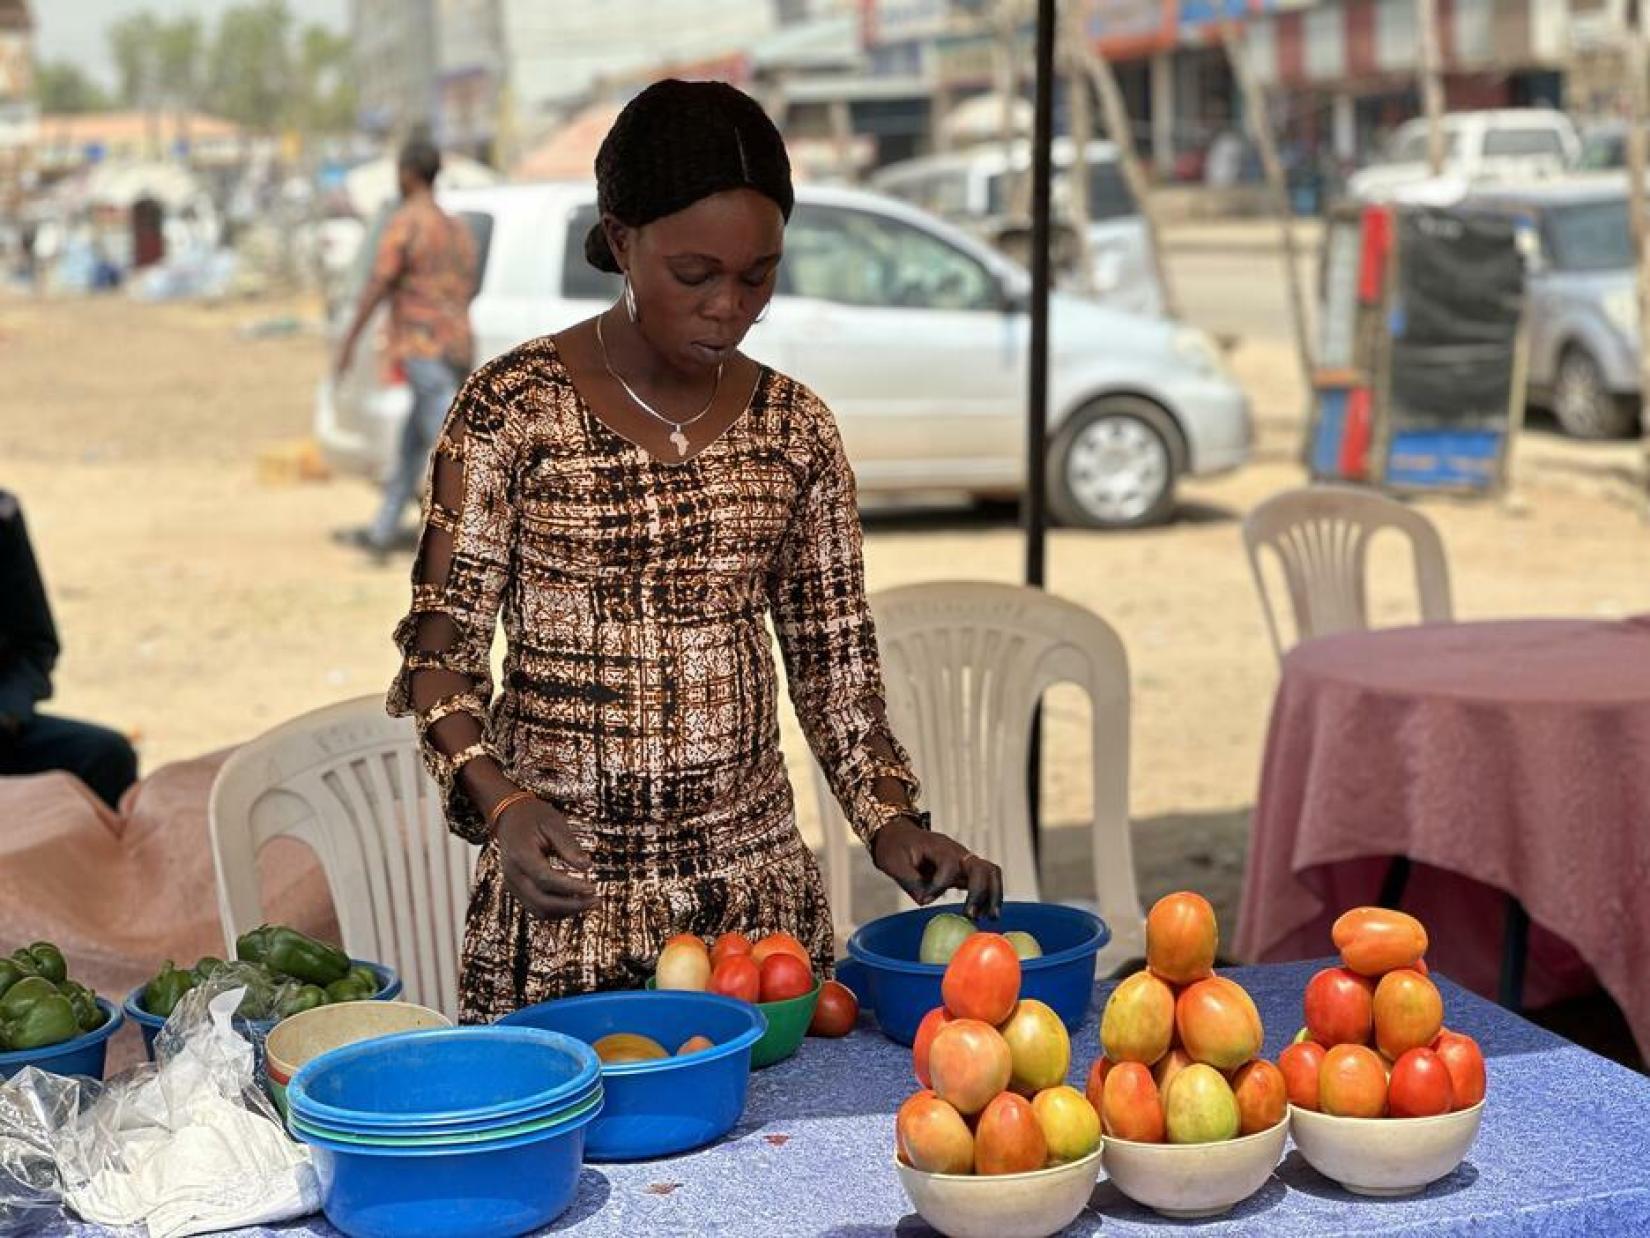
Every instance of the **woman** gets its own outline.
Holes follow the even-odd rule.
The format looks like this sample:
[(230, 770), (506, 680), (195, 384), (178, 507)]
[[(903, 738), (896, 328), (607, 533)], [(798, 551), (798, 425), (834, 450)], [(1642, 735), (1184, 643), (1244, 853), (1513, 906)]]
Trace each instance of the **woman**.
[[(794, 195), (783, 140), (754, 101), (725, 84), (661, 81), (622, 112), (596, 158), (601, 221), (586, 242), (590, 262), (625, 279), (619, 303), (594, 319), (518, 348), (478, 369), (456, 399), (437, 444), (427, 520), (414, 573), (413, 606), (395, 634), (405, 663), (389, 695), (392, 713), (413, 715), (453, 831), (483, 846), (470, 905), (462, 964), (462, 1018), (475, 1022), (570, 992), (639, 985), (669, 935), (791, 932), (824, 970), (832, 959), (832, 931), (819, 873), (799, 834), (778, 737), (775, 672), (764, 615), (772, 614), (798, 716), (845, 812), (879, 868), (921, 903), (961, 887), (973, 912), (995, 915), (1002, 899), (1000, 870), (927, 826), (906, 752), (887, 729), (875, 637), (865, 600), (854, 483), (830, 411), (806, 388), (742, 355), (737, 346), (771, 299)], [(501, 606), (507, 641), (501, 692), (494, 701), (488, 652)]]

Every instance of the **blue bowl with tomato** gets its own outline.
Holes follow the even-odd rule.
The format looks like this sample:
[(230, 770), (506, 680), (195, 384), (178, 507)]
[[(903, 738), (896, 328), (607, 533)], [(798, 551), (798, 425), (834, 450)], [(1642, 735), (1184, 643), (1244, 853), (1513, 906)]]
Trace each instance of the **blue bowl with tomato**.
[[(860, 969), (854, 980), (861, 986), (861, 1004), (872, 1011), (883, 1033), (898, 1044), (911, 1046), (923, 1016), (942, 1004), (941, 985), (945, 965), (918, 962), (920, 944), (927, 922), (943, 912), (958, 913), (958, 905), (948, 904), (893, 914), (862, 925), (850, 938), (847, 952)], [(1075, 1032), (1089, 1012), (1093, 999), (1097, 955), (1111, 937), (1104, 920), (1081, 908), (1033, 902), (1005, 902), (998, 921), (975, 921), (981, 929), (994, 932), (1024, 931), (1034, 936), (1043, 952), (1040, 958), (1021, 960), (1020, 997), (1039, 1000), (1052, 1007), (1069, 1029)]]
[(688, 1054), (652, 1060), (602, 1063), (601, 1070), (604, 1104), (585, 1136), (585, 1158), (591, 1161), (630, 1161), (679, 1154), (713, 1143), (733, 1128), (743, 1110), (755, 1046), (767, 1031), (768, 1022), (758, 1007), (734, 998), (689, 991), (623, 991), (579, 995), (527, 1007), (502, 1017), (498, 1024), (548, 1029), (592, 1045), (605, 1036), (621, 1033), (647, 1036), (669, 1052), (696, 1035), (710, 1039), (713, 1047)]

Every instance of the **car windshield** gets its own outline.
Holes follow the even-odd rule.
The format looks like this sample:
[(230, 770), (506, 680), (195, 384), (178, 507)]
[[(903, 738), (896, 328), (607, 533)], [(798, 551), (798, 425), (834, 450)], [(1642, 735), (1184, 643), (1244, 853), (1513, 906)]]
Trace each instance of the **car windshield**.
[(1604, 271), (1630, 268), (1633, 261), (1633, 249), (1626, 199), (1611, 199), (1563, 207), (1550, 211), (1545, 232), (1550, 260), (1556, 269), (1571, 271)]
[(1608, 170), (1624, 167), (1626, 163), (1626, 134), (1612, 132), (1591, 135), (1586, 141), (1580, 159), (1580, 167), (1585, 170)]
[[(1426, 162), (1429, 157), (1427, 130), (1423, 127), (1401, 131), (1389, 149), (1385, 163), (1411, 163)], [(1454, 158), (1459, 148), (1459, 134), (1452, 131), (1445, 131), (1445, 158)]]
[[(1088, 212), (1090, 223), (1129, 217), (1137, 213), (1119, 162), (1107, 159), (1090, 164), (1088, 168)], [(988, 179), (987, 196), (987, 212), (990, 217), (997, 218), (1007, 213), (1006, 178), (1005, 174), (994, 174)], [(1070, 170), (1056, 171), (1053, 190), (1056, 201), (1064, 206), (1070, 206)]]

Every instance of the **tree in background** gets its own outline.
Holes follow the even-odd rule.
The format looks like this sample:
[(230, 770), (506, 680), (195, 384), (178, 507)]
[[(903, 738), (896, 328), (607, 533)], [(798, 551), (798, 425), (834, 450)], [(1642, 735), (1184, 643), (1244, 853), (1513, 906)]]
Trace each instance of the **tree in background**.
[(206, 84), (209, 107), (217, 114), (252, 130), (270, 132), (287, 120), (295, 102), (294, 50), (291, 46), (293, 22), (284, 0), (260, 0), (225, 10), (220, 16), (211, 48)]
[(109, 96), (99, 84), (77, 66), (67, 61), (37, 63), (34, 70), (34, 89), (35, 101), (43, 113), (50, 114), (96, 112), (107, 109), (110, 103)]

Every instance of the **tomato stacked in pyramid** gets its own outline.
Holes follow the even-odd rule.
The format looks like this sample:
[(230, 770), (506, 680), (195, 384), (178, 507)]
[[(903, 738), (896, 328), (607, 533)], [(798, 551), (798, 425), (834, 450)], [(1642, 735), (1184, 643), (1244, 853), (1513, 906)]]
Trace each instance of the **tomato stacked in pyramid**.
[(1028, 1172), (1081, 1159), (1099, 1148), (1100, 1118), (1084, 1095), (1064, 1082), (1071, 1058), (1069, 1034), (1057, 1014), (1041, 1001), (1020, 998), (1020, 960), (1013, 943), (1000, 934), (979, 932), (966, 936), (947, 965), (942, 982), (943, 1005), (926, 1014), (912, 1045), (914, 1070), (922, 1089), (903, 1102), (896, 1118), (896, 1148), (900, 1160), (928, 1173), (997, 1175)]

